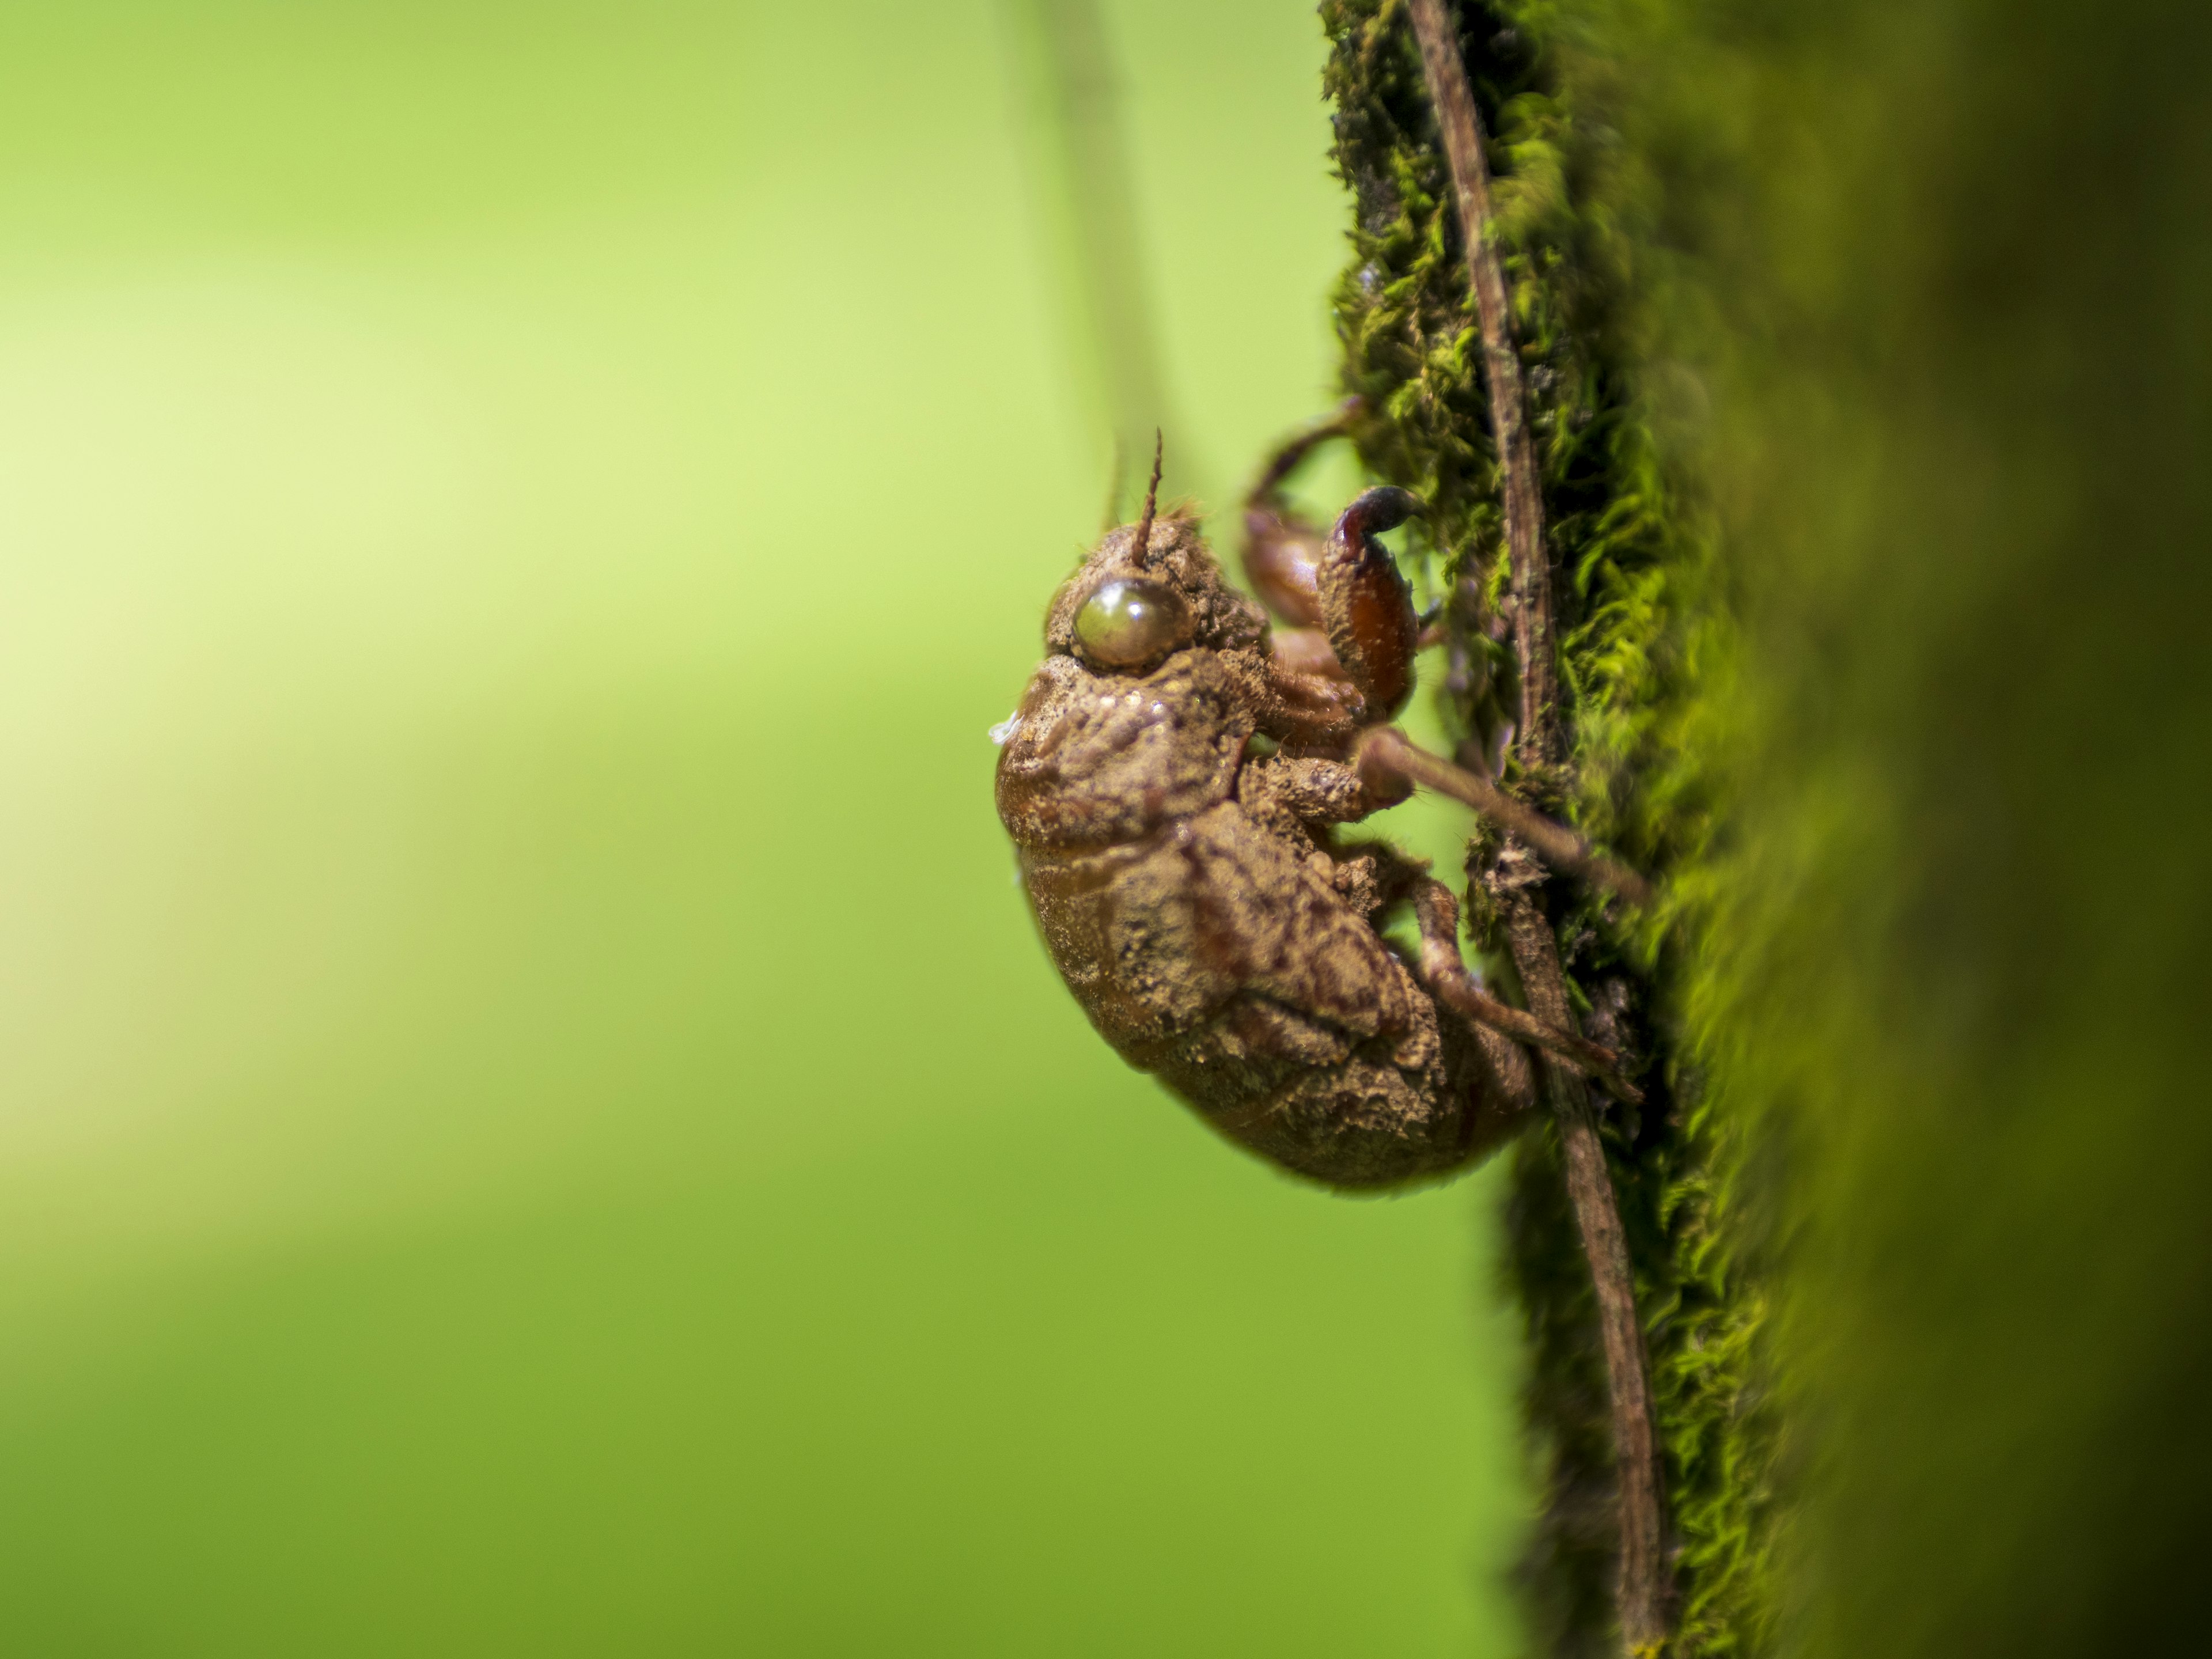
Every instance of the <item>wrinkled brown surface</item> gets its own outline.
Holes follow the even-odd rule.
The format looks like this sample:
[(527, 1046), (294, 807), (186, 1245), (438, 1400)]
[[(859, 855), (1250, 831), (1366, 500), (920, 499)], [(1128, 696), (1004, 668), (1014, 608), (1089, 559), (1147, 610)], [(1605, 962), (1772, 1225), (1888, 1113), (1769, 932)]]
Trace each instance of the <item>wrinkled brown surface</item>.
[[(1457, 1170), (1503, 1137), (1516, 1117), (1495, 1070), (1522, 1067), (1510, 1046), (1444, 1016), (1373, 928), (1373, 861), (1331, 848), (1326, 827), (1372, 808), (1352, 770), (1334, 759), (1250, 757), (1255, 732), (1294, 739), (1255, 608), (1225, 589), (1192, 527), (1172, 520), (1158, 526), (1151, 570), (1170, 569), (1202, 619), (1194, 641), (1145, 673), (1098, 673), (1064, 652), (1049, 657), (1034, 676), (998, 765), (997, 805), (1019, 850), (1023, 882), (1053, 959), (1100, 1033), (1132, 1064), (1155, 1075), (1221, 1132), (1291, 1170), (1336, 1186), (1373, 1188)], [(1061, 639), (1097, 573), (1128, 567), (1128, 532), (1109, 538), (1055, 602), (1048, 635)]]

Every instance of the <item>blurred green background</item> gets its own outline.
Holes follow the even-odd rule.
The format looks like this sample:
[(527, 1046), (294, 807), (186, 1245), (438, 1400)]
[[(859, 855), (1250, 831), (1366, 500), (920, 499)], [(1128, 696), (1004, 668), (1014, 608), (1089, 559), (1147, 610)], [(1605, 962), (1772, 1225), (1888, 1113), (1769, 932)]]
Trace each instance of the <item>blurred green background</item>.
[[(1510, 1640), (1499, 1570), (1524, 1503), (1510, 1419), (1514, 1340), (1491, 1291), (1486, 1177), (1403, 1200), (1353, 1203), (1297, 1188), (1219, 1145), (1094, 1038), (1036, 945), (990, 805), (988, 743), (1033, 661), (1041, 604), (1095, 524), (1104, 478), (1079, 396), (1005, 16), (985, 0), (942, 7), (91, 1), (0, 16), (0, 1617), (21, 1654), (1470, 1652)], [(1325, 404), (1331, 370), (1322, 298), (1343, 249), (1308, 7), (1113, 3), (1162, 353), (1205, 495), (1218, 506), (1270, 437)]]

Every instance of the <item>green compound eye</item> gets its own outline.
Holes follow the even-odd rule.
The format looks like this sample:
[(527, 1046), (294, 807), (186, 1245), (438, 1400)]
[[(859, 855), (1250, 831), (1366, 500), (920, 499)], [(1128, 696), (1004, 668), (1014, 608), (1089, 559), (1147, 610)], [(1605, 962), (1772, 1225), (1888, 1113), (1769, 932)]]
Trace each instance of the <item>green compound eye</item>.
[(1097, 665), (1114, 669), (1140, 667), (1163, 656), (1188, 640), (1193, 630), (1189, 611), (1178, 592), (1164, 584), (1140, 578), (1122, 578), (1104, 582), (1079, 609), (1073, 628), (1079, 654)]

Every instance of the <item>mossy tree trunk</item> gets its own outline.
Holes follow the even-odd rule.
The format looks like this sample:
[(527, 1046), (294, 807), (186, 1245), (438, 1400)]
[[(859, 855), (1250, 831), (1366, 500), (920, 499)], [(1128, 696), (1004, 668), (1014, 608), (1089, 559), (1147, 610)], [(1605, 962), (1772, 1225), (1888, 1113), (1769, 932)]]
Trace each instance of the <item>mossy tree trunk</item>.
[[(2091, 10), (2052, 4), (1468, 0), (1460, 33), (1484, 119), (1557, 572), (1566, 766), (1513, 783), (1665, 884), (1666, 902), (1631, 931), (1554, 882), (1545, 895), (1591, 1031), (1636, 1054), (1648, 1103), (1607, 1128), (1650, 1349), (1679, 1586), (1677, 1653), (2174, 1652), (2202, 1644), (2191, 1553), (2212, 1515), (2212, 1128), (2191, 1049), (2203, 1018), (2212, 653), (2203, 650), (2212, 414), (2212, 17), (2136, 0)], [(1431, 556), (1454, 599), (1449, 717), (1470, 760), (1492, 757), (1513, 705), (1492, 432), (1444, 166), (1401, 0), (1328, 0), (1338, 162), (1355, 199), (1352, 255), (1335, 304), (1365, 463), (1436, 503)], [(1507, 1235), (1531, 1346), (1525, 1405), (1546, 1498), (1523, 1572), (1544, 1652), (1610, 1652), (1611, 1452), (1589, 1286), (1549, 1137), (1516, 1152)]]

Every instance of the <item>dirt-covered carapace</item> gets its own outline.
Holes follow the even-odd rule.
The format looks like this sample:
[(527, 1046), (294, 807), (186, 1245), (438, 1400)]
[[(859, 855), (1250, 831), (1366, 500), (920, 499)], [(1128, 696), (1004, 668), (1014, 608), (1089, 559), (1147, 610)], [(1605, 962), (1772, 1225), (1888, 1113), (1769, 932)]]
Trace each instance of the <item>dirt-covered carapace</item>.
[(1051, 956), (1096, 1027), (1130, 1064), (1154, 1075), (1224, 1134), (1295, 1172), (1340, 1188), (1375, 1188), (1449, 1175), (1507, 1139), (1532, 1107), (1529, 1060), (1510, 1039), (1439, 1005), (1420, 962), (1400, 956), (1375, 925), (1390, 903), (1413, 900), (1430, 943), (1455, 951), (1455, 905), (1424, 871), (1380, 842), (1348, 840), (1340, 828), (1406, 797), (1405, 781), (1358, 758), (1358, 738), (1395, 714), (1410, 692), (1418, 629), (1406, 582), (1375, 537), (1416, 509), (1403, 491), (1375, 489), (1353, 501), (1327, 538), (1255, 534), (1248, 557), (1257, 586), (1295, 627), (1274, 639), (1266, 611), (1230, 588), (1192, 520), (1175, 515), (1109, 532), (1054, 598), (1045, 622), (1046, 657), (1000, 736), (997, 808), (1018, 851), (1022, 882)]

